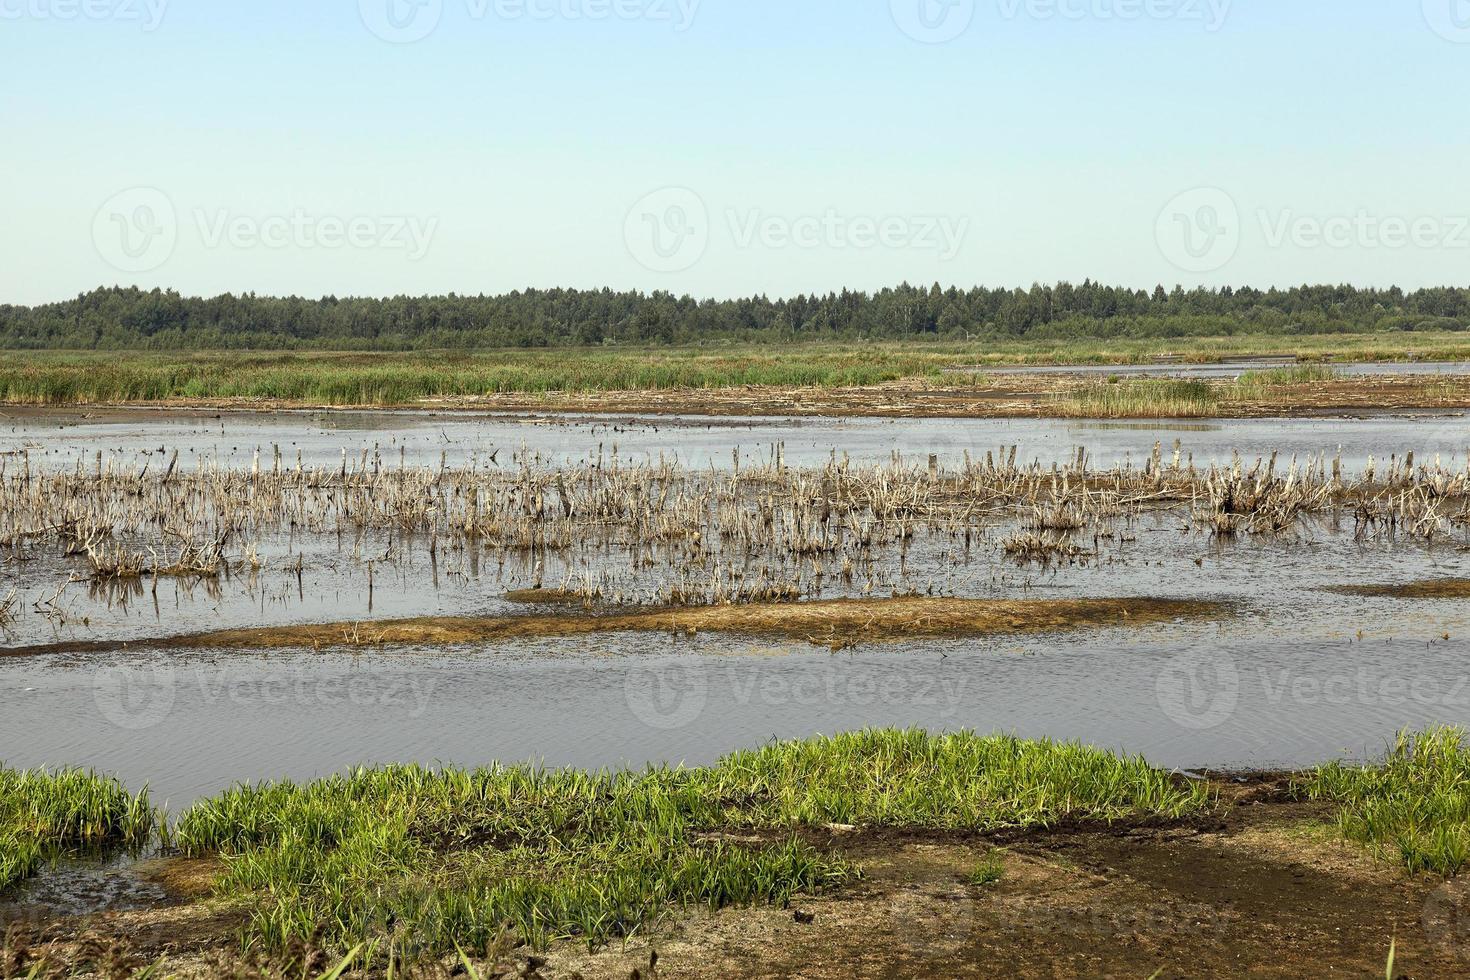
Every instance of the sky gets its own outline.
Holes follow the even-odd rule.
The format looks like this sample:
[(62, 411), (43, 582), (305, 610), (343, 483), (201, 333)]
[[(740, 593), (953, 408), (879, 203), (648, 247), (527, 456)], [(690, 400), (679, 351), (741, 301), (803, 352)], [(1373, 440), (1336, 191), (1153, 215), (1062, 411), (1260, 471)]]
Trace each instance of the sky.
[(319, 295), (482, 294), (532, 287), (659, 289), (705, 297), (778, 296), (913, 283), (1007, 286), (1090, 278), (1134, 287), (1339, 282), (1412, 288), (1470, 281), (1470, 0), (230, 0), (0, 0), (0, 304), (57, 301), (101, 285), (130, 284), (185, 292)]

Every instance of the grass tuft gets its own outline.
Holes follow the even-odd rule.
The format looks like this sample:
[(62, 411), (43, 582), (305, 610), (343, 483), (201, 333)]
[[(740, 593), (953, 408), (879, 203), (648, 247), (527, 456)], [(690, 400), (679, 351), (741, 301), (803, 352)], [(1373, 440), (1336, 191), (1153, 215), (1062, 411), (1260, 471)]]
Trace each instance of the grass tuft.
[(709, 768), (617, 773), (505, 768), (433, 771), (413, 766), (360, 771), (306, 785), (279, 783), (238, 787), (189, 809), (179, 820), (174, 840), (189, 853), (219, 853), (227, 865), (217, 889), (248, 907), (247, 946), (277, 954), (316, 941), (339, 953), (367, 942), (403, 962), (486, 945), (510, 929), (533, 948), (573, 937), (594, 947), (641, 930), (671, 907), (783, 904), (796, 894), (828, 890), (860, 872), (840, 857), (808, 844), (803, 832), (833, 824), (985, 829), (1046, 825), (1065, 818), (1111, 820), (1150, 815), (1177, 816), (1199, 810), (1209, 801), (1204, 788), (1181, 788), (1145, 763), (1077, 745), (999, 737), (885, 730), (777, 744), (731, 756)]
[(1334, 763), (1320, 768), (1303, 781), (1302, 788), (1310, 798), (1330, 801), (1341, 806), (1337, 824), (1347, 839), (1369, 846), (1379, 857), (1404, 865), (1409, 871), (1456, 875), (1470, 862), (1470, 748), (1466, 747), (1464, 730), (1445, 726), (1417, 734), (1402, 732), (1384, 761), (1376, 765), (1356, 766)]
[(116, 780), (80, 770), (14, 770), (0, 767), (0, 889), (23, 881), (37, 871), (48, 854), (60, 849), (93, 848), (116, 844), (143, 845), (152, 837), (157, 821), (146, 790), (131, 796)]

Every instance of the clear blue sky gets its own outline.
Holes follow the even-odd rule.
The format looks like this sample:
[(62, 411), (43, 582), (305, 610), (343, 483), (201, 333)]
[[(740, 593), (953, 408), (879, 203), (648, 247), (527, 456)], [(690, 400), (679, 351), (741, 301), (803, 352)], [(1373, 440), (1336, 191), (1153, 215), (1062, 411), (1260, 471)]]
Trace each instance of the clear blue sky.
[[(170, 286), (186, 293), (410, 294), (498, 292), (532, 285), (661, 289), (711, 296), (808, 292), (912, 282), (1017, 285), (1088, 277), (1139, 286), (1340, 281), (1411, 286), (1470, 282), (1470, 52), (1470, 3), (1446, 0), (980, 0), (870, 0), (698, 0), (658, 0), (417, 0), (183, 0), (0, 0), (0, 102), (5, 180), (0, 191), (0, 303), (57, 300), (103, 283)], [(391, 22), (427, 35), (409, 44), (381, 39)], [(1419, 240), (1383, 242), (1395, 222), (1419, 225)], [(1311, 222), (1339, 220), (1337, 245), (1316, 240)], [(1169, 237), (1194, 223), (1198, 246), (1190, 253)]]

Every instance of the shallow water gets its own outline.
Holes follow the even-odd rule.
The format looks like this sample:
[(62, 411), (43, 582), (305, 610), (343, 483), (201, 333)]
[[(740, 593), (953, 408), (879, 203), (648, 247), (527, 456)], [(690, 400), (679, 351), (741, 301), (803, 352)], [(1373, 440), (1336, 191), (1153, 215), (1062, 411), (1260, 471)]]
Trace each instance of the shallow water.
[[(999, 541), (1014, 525), (989, 527), (967, 549), (945, 534), (918, 535), (891, 587), (974, 597), (1147, 596), (1224, 599), (1240, 612), (1222, 622), (1009, 639), (957, 639), (869, 647), (837, 655), (810, 646), (705, 634), (693, 639), (624, 634), (391, 653), (154, 654), (149, 637), (225, 627), (440, 614), (500, 615), (525, 611), (502, 597), (530, 583), (531, 562), (489, 559), (472, 549), (430, 556), (422, 541), (392, 541), (393, 560), (377, 563), (371, 591), (363, 558), (389, 550), (382, 536), (265, 538), (262, 570), (205, 585), (170, 581), (108, 592), (74, 584), (64, 598), (71, 622), (60, 629), (29, 609), (70, 567), (56, 554), (0, 563), (0, 595), (18, 586), (25, 610), (0, 647), (70, 638), (115, 640), (115, 654), (0, 660), (0, 760), (19, 766), (81, 764), (112, 772), (178, 806), (238, 780), (326, 775), (352, 765), (406, 761), (474, 765), (500, 760), (590, 767), (712, 761), (726, 752), (766, 741), (884, 724), (1082, 739), (1178, 767), (1294, 767), (1375, 753), (1399, 727), (1470, 721), (1470, 602), (1348, 598), (1322, 587), (1470, 575), (1465, 529), (1431, 544), (1394, 538), (1354, 539), (1351, 519), (1308, 521), (1290, 534), (1223, 542), (1188, 527), (1178, 514), (1158, 513), (1120, 521), (1119, 534), (1073, 564), (1018, 567), (1000, 554)], [(5, 421), (0, 452), (28, 449), (32, 467), (89, 465), (97, 450), (138, 455), (163, 448), (248, 466), (257, 447), (324, 465), (378, 446), (385, 463), (467, 462), (504, 467), (519, 447), (553, 460), (596, 458), (598, 449), (644, 460), (665, 453), (700, 465), (731, 466), (733, 453), (759, 461), (781, 443), (788, 466), (820, 465), (835, 451), (870, 462), (1020, 445), (1019, 459), (1066, 460), (1084, 444), (1100, 465), (1147, 458), (1156, 442), (1180, 440), (1198, 463), (1280, 451), (1284, 459), (1344, 449), (1345, 465), (1412, 449), (1449, 456), (1470, 434), (1465, 417), (1151, 423), (833, 420), (611, 422), (603, 418), (545, 425), (494, 417), (380, 413), (198, 416), (126, 413), (73, 420), (44, 413)], [(857, 586), (828, 581), (823, 596), (855, 595)], [(287, 555), (303, 555), (302, 575), (284, 566)]]
[(1371, 757), (1399, 727), (1470, 722), (1470, 642), (1435, 640), (1432, 612), (1417, 630), (1395, 639), (1253, 640), (1244, 630), (1183, 626), (1130, 635), (1115, 630), (1062, 638), (956, 640), (868, 649), (836, 655), (806, 646), (706, 636), (691, 640), (613, 634), (567, 646), (523, 641), (487, 648), (353, 657), (339, 654), (213, 657), (132, 655), (104, 666), (48, 659), (5, 666), (11, 705), (0, 722), (0, 739), (13, 766), (82, 760), (151, 790), (175, 808), (234, 783), (269, 776), (311, 779), (356, 765), (407, 762), (477, 765), (493, 760), (587, 767), (711, 762), (727, 752), (771, 740), (887, 725), (1075, 738), (1186, 769), (1300, 767), (1340, 757)]
[(493, 414), (362, 411), (269, 413), (124, 410), (98, 410), (87, 413), (6, 409), (0, 412), (0, 458), (13, 468), (27, 460), (34, 469), (92, 468), (97, 451), (121, 464), (162, 469), (176, 449), (186, 470), (206, 461), (227, 465), (272, 467), (277, 446), (284, 466), (330, 467), (359, 462), (365, 450), (384, 467), (426, 465), (509, 467), (516, 452), (528, 452), (548, 462), (573, 463), (616, 455), (629, 460), (676, 459), (687, 466), (729, 468), (736, 453), (747, 463), (768, 460), (778, 446), (790, 467), (821, 466), (835, 455), (859, 462), (887, 462), (896, 454), (920, 463), (932, 453), (949, 462), (1017, 445), (1019, 462), (1064, 463), (1083, 447), (1096, 467), (1146, 460), (1157, 442), (1170, 450), (1177, 439), (1199, 465), (1228, 461), (1236, 451), (1248, 458), (1279, 452), (1283, 460), (1343, 452), (1344, 465), (1359, 467), (1368, 459), (1414, 451), (1422, 460), (1437, 455), (1464, 461), (1470, 448), (1470, 412), (1377, 413), (1363, 418), (1119, 421), (1032, 419), (727, 418), (594, 416), (549, 421)]

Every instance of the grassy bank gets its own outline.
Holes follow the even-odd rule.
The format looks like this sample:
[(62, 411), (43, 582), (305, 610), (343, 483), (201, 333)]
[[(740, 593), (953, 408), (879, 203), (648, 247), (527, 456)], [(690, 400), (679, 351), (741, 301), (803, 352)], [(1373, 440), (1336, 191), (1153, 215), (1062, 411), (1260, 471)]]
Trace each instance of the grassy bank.
[(13, 885), (35, 874), (47, 854), (63, 849), (94, 848), (117, 844), (145, 844), (155, 830), (155, 815), (145, 791), (133, 797), (115, 780), (75, 769), (55, 772), (13, 770), (0, 767), (0, 889)]
[(635, 933), (672, 907), (782, 903), (795, 894), (824, 890), (859, 873), (840, 856), (810, 842), (803, 832), (833, 824), (974, 830), (1043, 826), (1065, 819), (1109, 821), (1146, 816), (1176, 817), (1202, 809), (1209, 801), (1204, 787), (1181, 788), (1145, 763), (1076, 745), (961, 734), (934, 737), (920, 732), (876, 731), (740, 752), (709, 768), (622, 773), (550, 772), (518, 768), (433, 772), (413, 767), (364, 771), (303, 786), (284, 783), (239, 788), (194, 806), (177, 822), (176, 841), (191, 854), (221, 854), (226, 864), (218, 890), (249, 908), (248, 945), (276, 953), (313, 941), (339, 952), (374, 941), (401, 960), (486, 946), (509, 925), (520, 939), (538, 947), (564, 937), (595, 945)]
[[(1130, 364), (1166, 357), (1203, 362), (1242, 356), (1290, 356), (1310, 361), (1345, 360), (1461, 359), (1470, 357), (1470, 339), (1461, 333), (1416, 333), (1411, 336), (1348, 335), (1043, 342), (806, 344), (775, 348), (758, 346), (574, 348), (402, 353), (258, 352), (7, 351), (0, 355), (0, 403), (50, 405), (189, 400), (248, 399), (311, 405), (408, 405), (424, 399), (626, 391), (722, 390), (749, 386), (838, 388), (904, 380), (940, 380), (948, 369), (1027, 364)], [(946, 376), (956, 383), (970, 383), (957, 374)]]
[(1329, 765), (1317, 771), (1303, 783), (1305, 792), (1313, 798), (1330, 801), (1341, 808), (1338, 823), (1343, 836), (1370, 847), (1378, 856), (1401, 864), (1411, 871), (1456, 875), (1470, 863), (1470, 752), (1461, 728), (1438, 728), (1419, 734), (1403, 733), (1384, 761), (1370, 766)]
[[(542, 950), (568, 967), (577, 946), (619, 962), (618, 939), (642, 936), (664, 918), (694, 908), (753, 907), (745, 923), (792, 921), (768, 911), (802, 897), (794, 937), (810, 937), (814, 915), (852, 953), (878, 938), (902, 942), (888, 964), (908, 964), (917, 949), (940, 956), (946, 924), (962, 920), (980, 942), (1015, 940), (1006, 916), (969, 918), (968, 903), (983, 901), (997, 916), (1019, 895), (1038, 943), (1063, 942), (1038, 956), (1067, 956), (1070, 933), (1054, 924), (1086, 921), (1099, 900), (1126, 903), (1136, 877), (1174, 881), (1178, 869), (1208, 852), (1230, 910), (1289, 867), (1311, 913), (1292, 928), (1350, 932), (1318, 908), (1359, 908), (1355, 887), (1381, 873), (1318, 850), (1293, 803), (1286, 818), (1260, 815), (1292, 794), (1178, 779), (1143, 762), (1079, 745), (1003, 737), (885, 730), (785, 743), (734, 754), (707, 768), (611, 772), (395, 767), (360, 771), (307, 784), (269, 783), (235, 788), (189, 808), (170, 829), (170, 839), (214, 884), (191, 921), (211, 923), (215, 953), (183, 962), (92, 940), (39, 947), (5, 935), (0, 960), (15, 976), (51, 976), (76, 967), (119, 976), (209, 975), (268, 976), (439, 975), (463, 955), (465, 976)], [(1440, 876), (1463, 870), (1470, 817), (1470, 752), (1459, 729), (1439, 729), (1402, 737), (1382, 762), (1365, 766), (1330, 765), (1295, 778), (1296, 795), (1317, 800), (1346, 836), (1422, 877), (1403, 883), (1412, 920)], [(0, 815), (9, 855), (20, 836), (45, 849), (80, 842), (140, 840), (160, 827), (143, 797), (130, 797), (111, 781), (79, 772), (47, 774), (0, 770)], [(1240, 938), (1261, 942), (1253, 957), (1282, 956), (1279, 933), (1231, 932), (1254, 920), (1221, 910), (1212, 931), (1199, 931), (1200, 908), (1191, 904), (1178, 924), (1158, 905), (1138, 906), (1172, 941), (1224, 962)], [(1219, 833), (1274, 842), (1259, 854), (1215, 847), (1172, 822), (1203, 815)], [(984, 835), (1057, 827), (1067, 833), (1027, 837), (1056, 860), (1017, 859)], [(1116, 859), (1120, 847), (1130, 854), (1128, 877), (1078, 873), (1069, 853), (1090, 869)], [(1399, 935), (1398, 952), (1422, 961), (1444, 937)], [(1401, 914), (1394, 889), (1378, 887), (1366, 920)], [(680, 918), (691, 937), (720, 919)], [(789, 941), (779, 930), (755, 933), (757, 943)], [(1381, 965), (1384, 953), (1370, 944), (1364, 960)], [(696, 945), (681, 962), (719, 952)], [(878, 893), (880, 919), (862, 918)], [(1277, 853), (1288, 840), (1301, 852)], [(862, 888), (837, 887), (862, 877)]]

